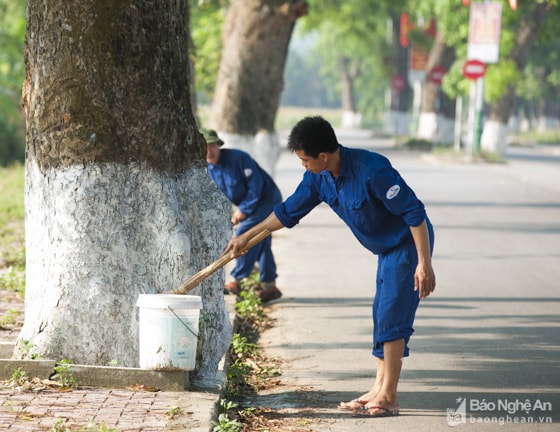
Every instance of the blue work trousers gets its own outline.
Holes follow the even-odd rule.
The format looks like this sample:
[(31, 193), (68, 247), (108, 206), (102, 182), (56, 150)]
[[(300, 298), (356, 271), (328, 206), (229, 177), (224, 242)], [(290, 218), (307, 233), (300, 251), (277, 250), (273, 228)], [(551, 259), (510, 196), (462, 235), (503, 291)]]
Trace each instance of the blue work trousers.
[[(231, 272), (231, 276), (237, 280), (247, 277), (252, 273), (255, 262), (258, 262), (259, 268), (259, 278), (260, 282), (274, 282), (277, 277), (277, 270), (275, 260), (271, 248), (272, 238), (269, 236), (247, 251), (247, 253), (236, 259), (234, 268)], [(272, 211), (272, 207), (263, 209), (258, 211), (240, 223), (236, 231), (237, 236), (245, 232), (266, 218)]]
[[(417, 308), (419, 304), (419, 292), (414, 290), (414, 276), (418, 262), (417, 251), (411, 235), (409, 239), (387, 253), (378, 255), (378, 266), (376, 282), (376, 291), (373, 306), (373, 356), (384, 359), (383, 343), (401, 339), (405, 341), (404, 357), (409, 355), (408, 342), (414, 330), (413, 325)], [(434, 236), (432, 226), (428, 223), (428, 228), (430, 236), (431, 249), (433, 250)]]

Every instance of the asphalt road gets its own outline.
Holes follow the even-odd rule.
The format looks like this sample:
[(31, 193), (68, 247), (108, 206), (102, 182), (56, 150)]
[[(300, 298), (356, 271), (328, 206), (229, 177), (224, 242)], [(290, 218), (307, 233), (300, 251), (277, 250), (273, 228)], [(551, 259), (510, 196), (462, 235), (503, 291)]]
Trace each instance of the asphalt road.
[[(367, 132), (339, 132), (339, 141), (344, 145), (369, 148), (388, 156), (426, 206), (436, 231), (434, 266), (438, 283), (435, 294), (422, 302), (417, 315), (410, 357), (404, 360), (399, 390), (401, 416), (393, 418), (359, 418), (336, 409), (339, 402), (358, 397), (372, 386), (376, 366), (371, 355), (372, 324), (371, 309), (377, 258), (361, 247), (344, 224), (327, 206), (319, 206), (295, 228), (274, 232), (273, 245), (279, 271), (278, 284), (285, 296), (272, 306), (270, 314), (277, 324), (260, 338), (268, 355), (284, 359), (282, 386), (260, 394), (253, 404), (277, 409), (286, 422), (293, 421), (294, 430), (319, 431), (429, 431), (447, 430), (454, 425), (461, 430), (497, 430), (504, 425), (509, 431), (557, 430), (560, 419), (560, 289), (560, 153), (556, 147), (509, 148), (504, 164), (481, 163), (448, 156), (433, 156), (393, 148), (388, 141), (370, 138)], [(277, 181), (285, 197), (293, 191), (303, 172), (297, 157), (283, 152), (277, 171)]]

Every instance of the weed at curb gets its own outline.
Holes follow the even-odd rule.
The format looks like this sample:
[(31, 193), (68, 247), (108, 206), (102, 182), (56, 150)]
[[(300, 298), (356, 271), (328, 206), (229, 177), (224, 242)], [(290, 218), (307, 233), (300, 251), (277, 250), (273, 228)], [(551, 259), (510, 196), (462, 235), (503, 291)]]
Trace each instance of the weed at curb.
[(184, 413), (183, 412), (181, 408), (176, 406), (172, 406), (166, 413), (167, 417), (170, 419), (174, 419), (175, 417), (180, 415)]
[(110, 432), (119, 432), (119, 430), (115, 428), (108, 428), (104, 422), (99, 425), (92, 420), (88, 419), (86, 425), (77, 429), (72, 429), (68, 426), (64, 425), (65, 419), (59, 419), (48, 432)]
[(242, 432), (244, 425), (249, 425), (254, 416), (258, 415), (258, 409), (251, 407), (242, 407), (243, 401), (245, 397), (258, 393), (259, 389), (265, 388), (270, 385), (271, 378), (279, 376), (280, 370), (275, 362), (271, 368), (272, 361), (262, 356), (257, 343), (260, 332), (271, 326), (271, 320), (266, 316), (258, 293), (259, 285), (256, 274), (242, 281), (242, 290), (239, 294), (235, 309), (237, 313), (237, 332), (232, 337), (228, 354), (230, 365), (228, 370), (224, 396), (220, 403), (221, 412), (217, 422), (212, 422), (214, 432)]
[(211, 423), (213, 427), (212, 432), (239, 432), (243, 430), (243, 426), (238, 420), (229, 418), (229, 413), (239, 407), (233, 402), (222, 399), (220, 402), (222, 413), (219, 414), (218, 421), (212, 421)]
[(10, 381), (14, 383), (15, 385), (19, 386), (23, 385), (27, 380), (28, 382), (28, 377), (26, 371), (21, 367), (17, 367), (13, 372), (11, 376)]
[(54, 368), (56, 373), (50, 378), (61, 383), (62, 387), (71, 389), (77, 387), (77, 380), (70, 370), (70, 366), (72, 362), (66, 359), (62, 359)]

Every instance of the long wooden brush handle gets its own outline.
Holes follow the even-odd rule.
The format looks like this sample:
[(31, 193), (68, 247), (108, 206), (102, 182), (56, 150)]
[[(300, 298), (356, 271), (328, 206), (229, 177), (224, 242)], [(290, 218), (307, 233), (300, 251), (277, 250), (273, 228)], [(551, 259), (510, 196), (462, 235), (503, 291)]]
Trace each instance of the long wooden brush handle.
[[(196, 287), (199, 284), (215, 272), (224, 266), (233, 259), (230, 252), (223, 255), (217, 260), (197, 273), (177, 287), (170, 291), (166, 292), (166, 294), (186, 294)], [(271, 232), (265, 229), (249, 239), (246, 245), (242, 250), (242, 252), (251, 248), (269, 236)]]

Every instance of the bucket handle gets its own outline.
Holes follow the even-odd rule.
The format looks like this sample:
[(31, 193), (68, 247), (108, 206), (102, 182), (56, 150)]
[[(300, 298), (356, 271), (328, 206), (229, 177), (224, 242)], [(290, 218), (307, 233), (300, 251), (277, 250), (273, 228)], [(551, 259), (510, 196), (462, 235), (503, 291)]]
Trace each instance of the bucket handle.
[(182, 324), (186, 327), (189, 332), (193, 334), (196, 338), (198, 338), (198, 334), (193, 331), (188, 325), (188, 324), (183, 321), (174, 311), (168, 304), (168, 308)]

